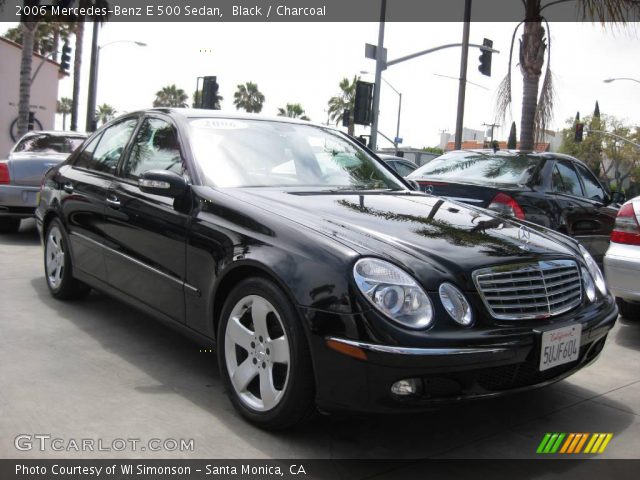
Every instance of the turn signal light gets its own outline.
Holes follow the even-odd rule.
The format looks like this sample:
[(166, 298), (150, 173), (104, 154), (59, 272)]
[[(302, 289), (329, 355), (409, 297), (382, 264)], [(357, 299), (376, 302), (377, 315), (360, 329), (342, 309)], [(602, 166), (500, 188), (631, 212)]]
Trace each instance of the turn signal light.
[(5, 162), (0, 162), (0, 184), (9, 184), (10, 182), (10, 176), (8, 166), (9, 165)]
[(627, 203), (621, 207), (618, 213), (611, 236), (611, 241), (616, 243), (634, 245), (640, 245), (640, 226), (632, 203)]
[(492, 200), (488, 207), (488, 208), (499, 212), (504, 214), (513, 216), (519, 219), (525, 219), (525, 215), (524, 211), (520, 205), (515, 199), (508, 195), (503, 193), (498, 193)]
[(367, 356), (364, 350), (358, 347), (333, 340), (327, 340), (326, 343), (329, 348), (345, 355), (362, 360), (367, 360)]

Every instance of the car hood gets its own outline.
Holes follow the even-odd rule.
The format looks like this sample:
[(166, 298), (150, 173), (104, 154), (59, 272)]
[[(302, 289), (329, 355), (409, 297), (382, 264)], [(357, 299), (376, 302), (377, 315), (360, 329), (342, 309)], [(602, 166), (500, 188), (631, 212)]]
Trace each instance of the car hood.
[(237, 189), (236, 194), (243, 200), (320, 232), (348, 245), (363, 255), (376, 255), (404, 264), (409, 270), (418, 271), (421, 264), (430, 266), (432, 270), (448, 276), (462, 273), (467, 279), (470, 271), (490, 265), (536, 261), (542, 258), (575, 257), (577, 253), (570, 241), (534, 225), (526, 224), (492, 214), (486, 210), (472, 207), (442, 198), (416, 193), (324, 193), (294, 192), (263, 188)]

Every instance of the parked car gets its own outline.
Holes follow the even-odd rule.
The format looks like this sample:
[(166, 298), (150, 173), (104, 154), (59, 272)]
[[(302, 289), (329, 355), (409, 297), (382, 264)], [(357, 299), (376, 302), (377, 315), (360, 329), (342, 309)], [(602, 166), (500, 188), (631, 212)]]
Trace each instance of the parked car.
[(378, 154), (378, 157), (381, 159), (395, 171), (403, 177), (407, 176), (419, 167), (414, 163), (401, 157), (391, 155), (383, 154)]
[(286, 428), (306, 418), (313, 410), (414, 411), (443, 402), (505, 394), (556, 382), (596, 360), (617, 317), (617, 308), (592, 257), (572, 239), (543, 228), (418, 192), (356, 142), (332, 128), (289, 119), (234, 115), (204, 110), (156, 109), (124, 115), (98, 130), (69, 159), (46, 174), (36, 215), (44, 246), (45, 276), (50, 293), (59, 300), (83, 297), (92, 287), (133, 305), (197, 339), (201, 345), (217, 347), (221, 377), (234, 407), (247, 419), (265, 428)]
[(604, 258), (604, 265), (607, 282), (613, 294), (616, 298), (622, 316), (631, 319), (640, 319), (640, 195), (627, 202), (619, 210), (611, 236), (611, 244)]
[(620, 203), (625, 200), (617, 193), (613, 195), (608, 192), (584, 163), (572, 157), (556, 153), (522, 153), (509, 151), (475, 150), (450, 152), (437, 158), (410, 174), (407, 178), (418, 182), (423, 191), (492, 210), (555, 230), (575, 238), (587, 249), (600, 265), (609, 244), (609, 238)]
[(37, 202), (37, 196), (43, 176), (46, 170), (64, 160), (86, 139), (86, 135), (73, 132), (36, 131), (28, 133), (18, 140), (10, 152), (7, 160), (0, 161), (0, 233), (8, 233), (18, 231), (21, 219), (33, 216)]

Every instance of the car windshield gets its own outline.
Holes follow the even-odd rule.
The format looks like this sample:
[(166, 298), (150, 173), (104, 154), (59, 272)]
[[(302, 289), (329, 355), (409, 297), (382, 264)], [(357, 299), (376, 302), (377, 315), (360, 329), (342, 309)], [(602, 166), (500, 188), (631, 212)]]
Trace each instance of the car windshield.
[(417, 180), (424, 178), (431, 178), (449, 181), (461, 181), (473, 183), (521, 184), (527, 183), (540, 163), (542, 158), (526, 155), (515, 155), (507, 152), (503, 153), (463, 152), (456, 151), (440, 156), (411, 173), (407, 178)]
[(346, 190), (406, 190), (406, 187), (365, 151), (335, 131), (315, 126), (274, 121), (212, 118), (192, 118), (190, 122), (190, 139), (193, 153), (209, 184), (218, 187), (303, 187)]
[(85, 138), (77, 136), (49, 135), (50, 134), (34, 134), (25, 137), (16, 145), (14, 152), (52, 153), (55, 154), (70, 154), (84, 142)]

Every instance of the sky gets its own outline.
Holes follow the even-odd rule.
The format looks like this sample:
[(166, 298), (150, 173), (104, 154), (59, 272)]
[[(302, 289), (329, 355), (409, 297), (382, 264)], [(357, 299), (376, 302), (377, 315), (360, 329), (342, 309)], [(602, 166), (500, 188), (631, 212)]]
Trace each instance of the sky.
[[(198, 76), (213, 75), (218, 77), (223, 110), (234, 111), (233, 94), (239, 83), (254, 81), (266, 98), (262, 114), (273, 115), (287, 103), (300, 103), (314, 122), (327, 123), (327, 99), (339, 93), (338, 84), (342, 78), (361, 74), (363, 80), (373, 82), (373, 75), (359, 72), (375, 70), (375, 62), (364, 57), (364, 43), (377, 43), (378, 23), (126, 23), (110, 22), (101, 27), (99, 39), (101, 50), (97, 104), (109, 103), (120, 113), (150, 107), (157, 91), (169, 84), (176, 84), (192, 97)], [(551, 23), (551, 68), (554, 73), (556, 105), (552, 129), (563, 129), (566, 120), (580, 111), (582, 116), (592, 113), (597, 99), (602, 113), (614, 115), (634, 125), (640, 125), (640, 84), (628, 81), (604, 83), (603, 79), (611, 77), (640, 78), (640, 46), (637, 25), (625, 30), (614, 30), (589, 23)], [(455, 132), (460, 54), (460, 47), (426, 55), (391, 67), (383, 73), (384, 79), (403, 95), (400, 134), (406, 147), (438, 146), (441, 131)], [(479, 49), (469, 51), (468, 80), (478, 85), (467, 84), (464, 126), (484, 131), (483, 123), (493, 123), (496, 88), (507, 72), (510, 42), (516, 23), (473, 23), (470, 30), (470, 42), (481, 44), (484, 37), (492, 39), (499, 54), (493, 54), (491, 78), (477, 72)], [(389, 60), (443, 44), (461, 42), (462, 23), (386, 23), (385, 42)], [(399, 96), (383, 82), (380, 109), (380, 131), (391, 138), (395, 136)], [(495, 132), (496, 139), (506, 139), (512, 120), (519, 126), (522, 80), (517, 64), (517, 43), (513, 65), (514, 102), (511, 114)], [(84, 126), (90, 49), (90, 35), (85, 36), (83, 81), (81, 87), (80, 124)], [(60, 83), (59, 96), (71, 97), (72, 81), (70, 77)], [(124, 42), (112, 43), (121, 40), (145, 42), (147, 48)], [(368, 133), (368, 128), (358, 127), (356, 134)], [(392, 146), (380, 137), (379, 147)], [(1, 24), (3, 32), (13, 24)]]

